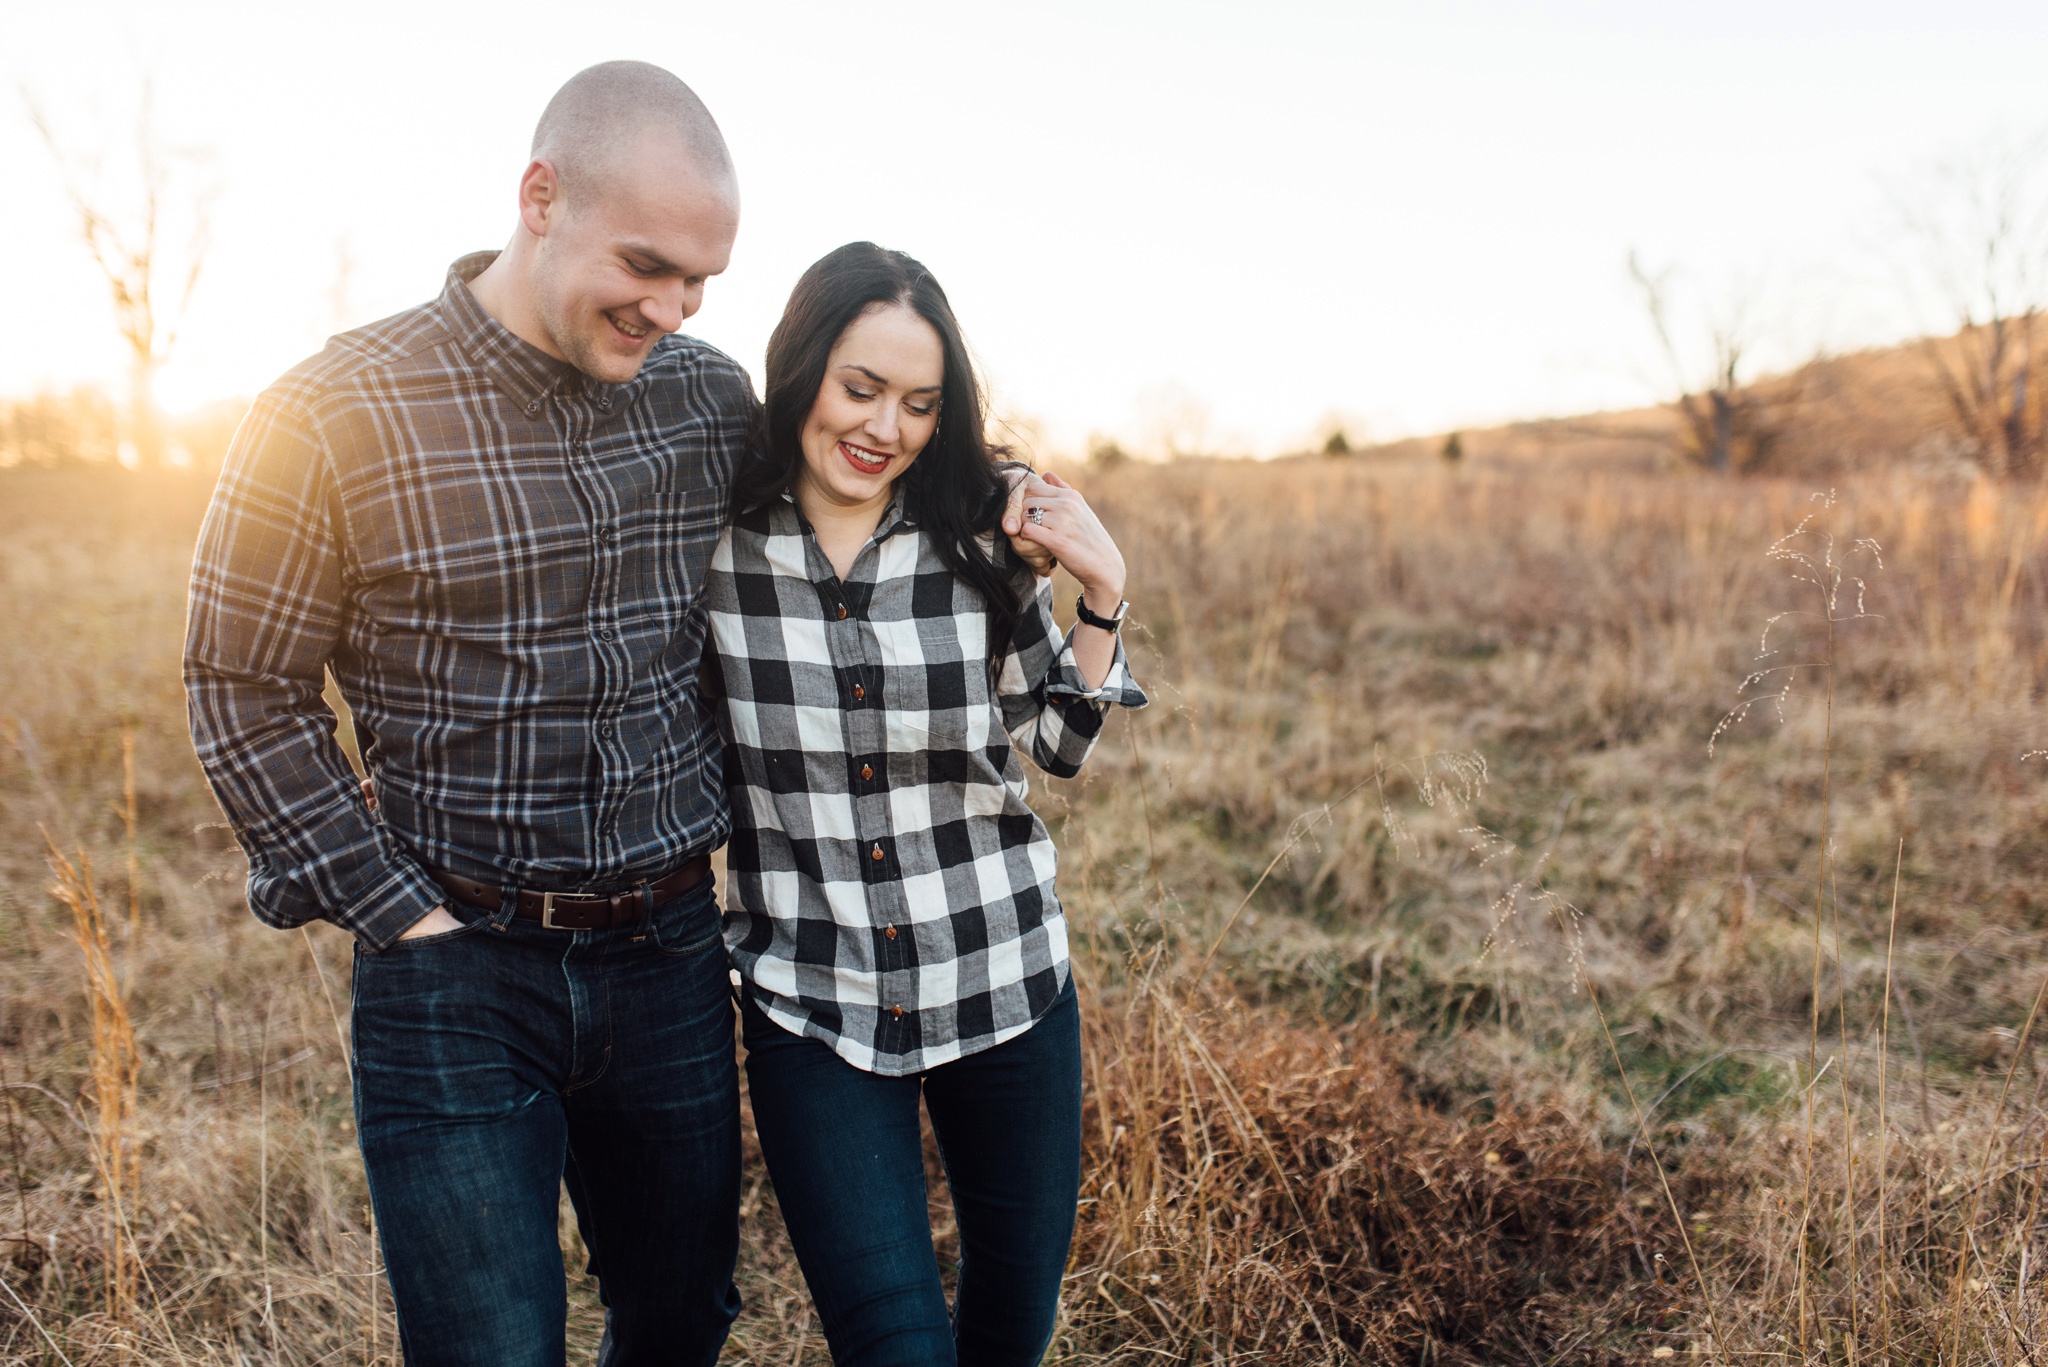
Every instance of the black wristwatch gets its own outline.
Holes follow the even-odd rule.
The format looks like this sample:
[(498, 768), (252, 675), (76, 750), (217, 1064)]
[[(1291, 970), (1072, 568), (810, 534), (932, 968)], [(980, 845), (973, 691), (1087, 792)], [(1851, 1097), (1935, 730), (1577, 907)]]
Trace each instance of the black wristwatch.
[(1076, 615), (1081, 622), (1113, 634), (1117, 633), (1130, 608), (1127, 601), (1120, 600), (1112, 616), (1105, 618), (1091, 611), (1087, 606), (1084, 595), (1076, 600)]

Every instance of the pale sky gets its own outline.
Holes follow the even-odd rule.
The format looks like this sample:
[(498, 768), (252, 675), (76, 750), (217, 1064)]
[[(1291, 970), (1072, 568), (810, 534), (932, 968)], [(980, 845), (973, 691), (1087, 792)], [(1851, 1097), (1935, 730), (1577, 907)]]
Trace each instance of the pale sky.
[[(805, 265), (841, 242), (866, 237), (922, 257), (949, 290), (1003, 411), (1040, 422), (1052, 449), (1076, 450), (1094, 430), (1147, 445), (1173, 417), (1209, 447), (1271, 452), (1300, 443), (1333, 412), (1374, 438), (1647, 402), (1672, 388), (1626, 274), (1628, 252), (1683, 269), (1677, 289), (1692, 301), (1750, 297), (1768, 360), (1895, 338), (1915, 327), (1887, 265), (1889, 182), (1945, 151), (2048, 130), (2048, 5), (1969, 0), (1789, 0), (1362, 3), (891, 3), (450, 4), (435, 0), (337, 5), (9, 0), (0, 11), (0, 75), (31, 88), (80, 147), (124, 126), (148, 73), (166, 140), (203, 151), (216, 198), (212, 252), (160, 394), (171, 409), (256, 391), (334, 332), (426, 300), (459, 254), (504, 244), (533, 121), (558, 83), (590, 62), (627, 56), (664, 64), (697, 88), (723, 125), (743, 180), (744, 216), (734, 264), (687, 327), (754, 369), (787, 291)], [(0, 234), (0, 395), (120, 375), (106, 290), (76, 242), (58, 181), (11, 88), (0, 101), (0, 160), (13, 187)]]

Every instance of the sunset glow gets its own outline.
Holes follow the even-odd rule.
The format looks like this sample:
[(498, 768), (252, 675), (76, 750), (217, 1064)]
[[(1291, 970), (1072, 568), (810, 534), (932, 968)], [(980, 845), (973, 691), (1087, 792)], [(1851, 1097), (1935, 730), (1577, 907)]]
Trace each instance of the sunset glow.
[[(171, 411), (254, 392), (334, 332), (427, 299), (456, 255), (504, 242), (531, 124), (554, 85), (589, 61), (631, 55), (670, 66), (703, 93), (734, 146), (746, 199), (739, 253), (691, 327), (756, 370), (768, 328), (801, 267), (836, 244), (864, 236), (917, 253), (946, 280), (1006, 413), (1038, 422), (1051, 445), (1075, 449), (1095, 430), (1132, 445), (1272, 451), (1303, 443), (1330, 414), (1374, 438), (1522, 416), (1637, 405), (1671, 389), (1625, 269), (1629, 251), (1677, 268), (1703, 307), (1739, 289), (1769, 318), (1766, 363), (1920, 331), (1887, 256), (1889, 182), (1945, 150), (2048, 128), (2048, 11), (2018, 3), (1638, 6), (1614, 3), (888, 6), (675, 6), (589, 24), (538, 4), (480, 11), (431, 1), (316, 10), (237, 4), (15, 6), (0, 26), (6, 69), (82, 147), (119, 137), (149, 76), (166, 142), (203, 153), (202, 179), (219, 188), (205, 270), (159, 394)], [(56, 173), (16, 106), (0, 123), (0, 150), (20, 190), (0, 229), (0, 316), (39, 321), (0, 335), (0, 394), (121, 379), (105, 290), (78, 243)]]

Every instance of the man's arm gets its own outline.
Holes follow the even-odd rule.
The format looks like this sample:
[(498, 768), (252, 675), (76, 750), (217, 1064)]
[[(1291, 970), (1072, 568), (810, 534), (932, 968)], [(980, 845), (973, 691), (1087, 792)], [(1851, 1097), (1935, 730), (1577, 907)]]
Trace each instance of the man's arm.
[(373, 821), (334, 734), (334, 717), (321, 698), (324, 673), (342, 626), (342, 559), (331, 466), (306, 420), (267, 395), (237, 430), (200, 536), (191, 584), (184, 666), (191, 729), (201, 766), (250, 860), (249, 903), (258, 918), (283, 928), (325, 918), (358, 936), (370, 949), (383, 949), (443, 904), (443, 892), (387, 828)]

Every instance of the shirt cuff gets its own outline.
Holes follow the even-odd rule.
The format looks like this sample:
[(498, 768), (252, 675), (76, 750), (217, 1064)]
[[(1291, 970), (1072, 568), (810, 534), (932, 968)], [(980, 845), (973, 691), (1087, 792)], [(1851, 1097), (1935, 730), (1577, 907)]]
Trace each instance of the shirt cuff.
[(1090, 703), (1102, 711), (1112, 704), (1135, 710), (1147, 706), (1150, 700), (1131, 677), (1124, 645), (1120, 633), (1116, 637), (1113, 659), (1101, 685), (1091, 689), (1086, 684), (1075, 655), (1077, 625), (1069, 630), (1045, 684), (1044, 694), (1048, 702), (1063, 704)]
[(448, 895), (422, 868), (410, 861), (387, 866), (382, 877), (348, 899), (346, 906), (329, 914), (326, 919), (354, 935), (370, 952), (381, 952), (393, 944), (419, 920), (448, 902)]

